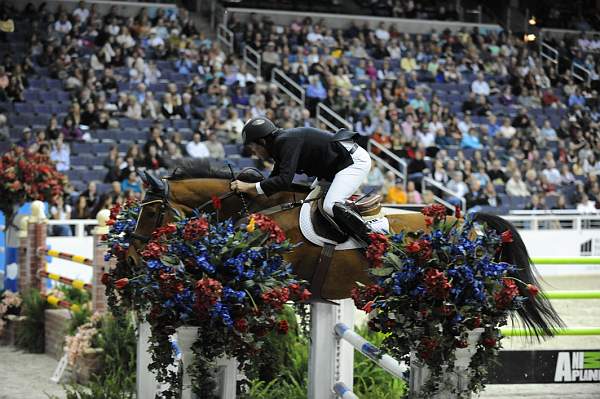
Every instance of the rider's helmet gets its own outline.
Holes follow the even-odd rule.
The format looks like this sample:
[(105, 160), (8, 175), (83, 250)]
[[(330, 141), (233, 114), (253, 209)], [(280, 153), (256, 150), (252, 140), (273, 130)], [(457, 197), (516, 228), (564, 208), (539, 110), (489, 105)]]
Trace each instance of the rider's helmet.
[(261, 138), (268, 136), (278, 130), (278, 128), (272, 121), (265, 117), (259, 116), (260, 117), (255, 117), (247, 121), (242, 130), (243, 141), (245, 145), (249, 144), (256, 141)]

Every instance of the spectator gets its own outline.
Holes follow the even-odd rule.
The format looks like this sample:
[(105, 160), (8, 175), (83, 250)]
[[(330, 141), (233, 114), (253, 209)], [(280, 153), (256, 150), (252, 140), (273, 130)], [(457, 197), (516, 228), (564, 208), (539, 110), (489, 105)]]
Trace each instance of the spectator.
[(502, 169), (501, 164), (501, 160), (495, 159), (492, 163), (491, 169), (487, 170), (487, 174), (491, 181), (495, 184), (505, 184), (508, 178)]
[(397, 183), (395, 174), (390, 171), (386, 173), (382, 192), (385, 194), (385, 202), (393, 204), (406, 204), (408, 199), (407, 198), (407, 193), (403, 190), (402, 186)]
[(150, 170), (156, 170), (160, 168), (165, 168), (165, 163), (162, 157), (158, 153), (157, 149), (155, 145), (150, 145), (148, 148), (148, 152), (145, 158), (143, 166)]
[(72, 24), (71, 23), (68, 19), (67, 14), (63, 12), (63, 13), (60, 14), (59, 18), (54, 24), (54, 30), (59, 33), (65, 35), (71, 32), (72, 28)]
[(207, 141), (203, 143), (208, 150), (211, 158), (218, 159), (225, 159), (225, 153), (223, 144), (217, 139), (217, 135), (214, 133), (209, 133)]
[(70, 150), (68, 146), (63, 143), (63, 138), (59, 136), (52, 147), (50, 155), (51, 160), (55, 162), (57, 171), (62, 172), (69, 170), (70, 166)]
[(551, 161), (547, 163), (546, 167), (543, 169), (542, 173), (549, 183), (554, 185), (556, 186), (561, 184), (562, 180), (561, 175), (559, 171), (556, 167), (555, 163), (552, 159)]
[(137, 172), (129, 172), (126, 179), (123, 180), (121, 184), (121, 189), (124, 193), (130, 191), (136, 194), (142, 194), (142, 186), (136, 173)]
[(471, 85), (471, 91), (477, 95), (489, 96), (490, 94), (490, 88), (488, 83), (484, 80), (484, 76), (483, 73), (479, 73), (477, 76), (476, 80), (473, 81)]
[(502, 126), (499, 129), (499, 137), (507, 139), (511, 139), (516, 133), (516, 129), (511, 124), (511, 122), (509, 118), (505, 118), (504, 117)]
[(77, 200), (74, 211), (72, 213), (72, 218), (75, 219), (87, 219), (91, 217), (89, 209), (87, 205), (87, 198), (82, 195), (80, 195)]
[[(165, 141), (162, 136), (162, 129), (160, 123), (155, 123), (151, 128), (151, 136), (148, 142), (144, 146), (144, 154), (148, 154), (150, 145), (155, 145), (158, 155), (162, 155), (162, 153), (166, 151), (166, 145)], [(135, 159), (137, 160), (142, 157), (140, 153), (140, 157)]]
[(468, 191), (468, 186), (464, 183), (463, 179), (463, 175), (460, 171), (455, 171), (452, 175), (446, 187), (453, 192), (454, 192), (456, 197), (459, 198), (463, 197)]
[(554, 141), (558, 140), (558, 137), (556, 131), (552, 128), (550, 120), (546, 119), (543, 124), (541, 131), (542, 137), (546, 140), (550, 141)]
[(488, 182), (486, 186), (485, 191), (484, 193), (488, 200), (487, 206), (488, 205), (497, 208), (501, 206), (502, 204), (501, 198), (498, 196), (495, 187), (493, 183), (489, 182)]
[(83, 134), (81, 130), (75, 125), (72, 116), (67, 116), (64, 120), (63, 126), (61, 130), (61, 133), (66, 141), (83, 141)]
[(469, 184), (469, 190), (465, 195), (466, 205), (467, 209), (471, 209), (477, 206), (483, 206), (489, 204), (489, 199), (484, 191), (481, 186), (479, 179), (471, 178)]
[(584, 193), (584, 194), (581, 195), (581, 199), (578, 202), (576, 208), (577, 212), (582, 213), (597, 213), (598, 211), (595, 204), (595, 201), (589, 199), (588, 195)]
[(413, 204), (419, 204), (423, 203), (421, 195), (416, 189), (415, 184), (414, 182), (409, 180), (407, 183), (407, 187), (406, 194), (408, 202), (408, 203)]
[(507, 181), (506, 186), (506, 191), (509, 195), (517, 197), (526, 197), (530, 195), (529, 191), (524, 181), (522, 180), (520, 172), (517, 171), (512, 174), (511, 178)]
[(374, 161), (371, 166), (371, 168), (368, 174), (366, 179), (365, 184), (371, 186), (383, 186), (384, 182), (384, 175), (380, 168), (379, 167)]
[(533, 194), (530, 199), (530, 200), (529, 204), (525, 206), (526, 211), (527, 210), (546, 210), (547, 208), (544, 198), (541, 194)]
[(470, 128), (467, 132), (463, 133), (462, 139), (461, 142), (461, 148), (483, 149), (483, 145), (480, 143), (477, 131), (475, 128)]
[(186, 146), (186, 151), (188, 155), (194, 158), (203, 158), (210, 157), (210, 153), (207, 147), (201, 140), (201, 136), (199, 132), (194, 132), (192, 140)]
[[(65, 204), (63, 196), (56, 196), (50, 209), (51, 219), (56, 220), (65, 221), (71, 219), (71, 212), (72, 210), (70, 204)], [(70, 226), (66, 224), (62, 224), (58, 225), (52, 225), (52, 234), (56, 236), (71, 236), (72, 232)]]

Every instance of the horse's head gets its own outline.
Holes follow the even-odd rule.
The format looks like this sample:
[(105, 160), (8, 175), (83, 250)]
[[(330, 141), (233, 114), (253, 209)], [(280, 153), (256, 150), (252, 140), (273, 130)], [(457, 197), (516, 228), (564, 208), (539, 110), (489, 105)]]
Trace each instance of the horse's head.
[(136, 225), (134, 230), (127, 255), (128, 262), (133, 265), (138, 265), (140, 260), (138, 253), (150, 240), (155, 229), (171, 221), (175, 220), (175, 216), (181, 216), (181, 210), (175, 207), (169, 200), (169, 185), (167, 181), (155, 177), (147, 172), (139, 174), (148, 189), (140, 205), (140, 210)]

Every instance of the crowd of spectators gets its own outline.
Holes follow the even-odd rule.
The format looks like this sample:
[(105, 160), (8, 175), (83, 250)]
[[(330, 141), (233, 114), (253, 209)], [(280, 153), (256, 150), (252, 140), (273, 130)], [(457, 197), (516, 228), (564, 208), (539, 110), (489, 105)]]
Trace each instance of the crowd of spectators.
[[(593, 85), (575, 79), (568, 70), (557, 70), (553, 64), (540, 58), (538, 51), (518, 37), (501, 32), (472, 30), (433, 32), (429, 35), (410, 35), (400, 32), (395, 25), (350, 23), (347, 29), (329, 29), (323, 21), (297, 20), (286, 26), (278, 26), (267, 20), (252, 16), (244, 22), (231, 17), (229, 27), (236, 35), (238, 46), (249, 45), (263, 53), (263, 77), (268, 77), (272, 68), (278, 68), (306, 90), (308, 108), (313, 112), (316, 104), (322, 102), (341, 116), (353, 122), (355, 130), (368, 139), (374, 139), (408, 162), (408, 176), (419, 188), (421, 177), (428, 176), (457, 194), (446, 198), (457, 203), (457, 197), (465, 197), (468, 209), (478, 206), (539, 209), (575, 209), (589, 211), (600, 208), (600, 189), (596, 177), (600, 172), (600, 132), (598, 122), (598, 97)], [(384, 192), (390, 185), (380, 171), (374, 170), (369, 182), (378, 181)], [(388, 195), (388, 201), (407, 202), (407, 196)]]
[[(408, 163), (408, 185), (399, 184), (395, 175), (374, 167), (364, 185), (380, 190), (391, 203), (428, 203), (443, 192), (421, 189), (421, 178), (426, 175), (455, 193), (445, 199), (456, 202), (464, 196), (468, 207), (576, 208), (586, 212), (600, 206), (600, 191), (597, 175), (600, 171), (600, 147), (597, 96), (590, 85), (580, 84), (568, 72), (560, 73), (516, 37), (500, 32), (465, 31), (407, 35), (392, 25), (369, 26), (350, 23), (347, 29), (337, 30), (307, 19), (281, 27), (256, 17), (244, 22), (231, 18), (229, 28), (236, 33), (236, 49), (249, 44), (262, 53), (262, 77), (250, 73), (238, 57), (225, 55), (218, 43), (198, 31), (185, 10), (150, 12), (144, 8), (134, 17), (119, 16), (115, 8), (101, 16), (94, 6), (82, 2), (72, 11), (27, 5), (23, 11), (9, 9), (3, 2), (1, 14), (14, 16), (16, 40), (7, 34), (9, 46), (1, 47), (0, 84), (0, 106), (11, 104), (0, 117), (0, 140), (9, 138), (32, 151), (47, 152), (62, 170), (73, 176), (82, 155), (109, 134), (115, 143), (106, 147), (101, 178), (85, 187), (69, 187), (70, 197), (54, 201), (52, 214), (59, 218), (94, 216), (95, 211), (130, 196), (140, 196), (143, 188), (135, 172), (140, 168), (161, 171), (183, 157), (229, 158), (231, 145), (246, 155), (240, 145), (243, 120), (262, 114), (284, 128), (298, 126), (325, 126), (315, 121), (315, 107), (320, 101), (354, 124), (363, 144), (372, 137)], [(299, 106), (267, 81), (275, 66), (307, 90), (307, 106)], [(28, 114), (32, 102), (36, 123), (22, 127), (18, 140), (13, 134), (12, 112)], [(80, 181), (96, 180), (99, 164), (94, 162)], [(30, 99), (42, 80), (48, 84), (42, 98)]]

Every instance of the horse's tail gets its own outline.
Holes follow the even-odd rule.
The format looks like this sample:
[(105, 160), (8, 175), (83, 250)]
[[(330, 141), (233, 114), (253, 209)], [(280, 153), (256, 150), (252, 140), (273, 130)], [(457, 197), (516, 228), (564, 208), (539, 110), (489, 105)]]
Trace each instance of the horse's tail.
[(505, 244), (502, 251), (500, 260), (509, 263), (516, 265), (517, 270), (513, 275), (521, 281), (517, 283), (520, 293), (528, 299), (517, 312), (520, 319), (524, 327), (532, 333), (538, 340), (542, 337), (553, 337), (556, 329), (564, 328), (564, 323), (540, 288), (539, 294), (535, 296), (529, 296), (527, 288), (522, 282), (529, 284), (533, 284), (539, 287), (538, 281), (536, 277), (537, 272), (528, 254), (522, 239), (515, 227), (509, 222), (498, 216), (490, 214), (477, 212), (473, 214), (474, 220), (485, 224), (499, 233), (509, 230), (512, 234), (513, 239), (512, 243)]

